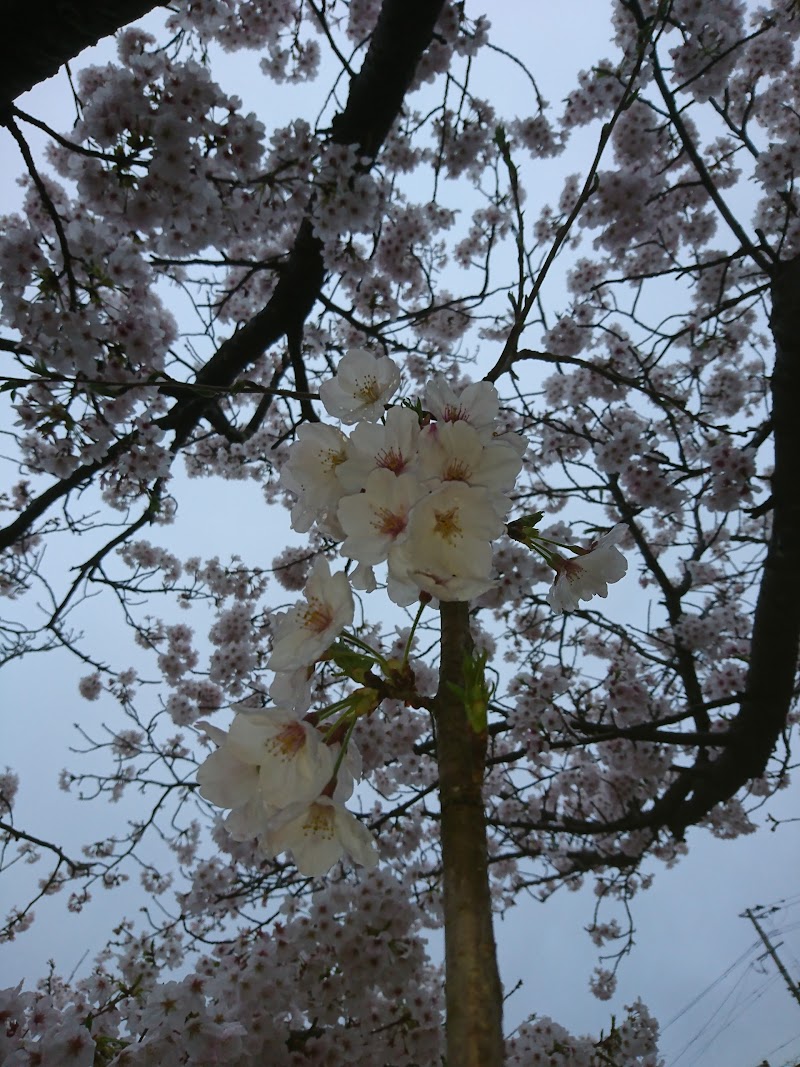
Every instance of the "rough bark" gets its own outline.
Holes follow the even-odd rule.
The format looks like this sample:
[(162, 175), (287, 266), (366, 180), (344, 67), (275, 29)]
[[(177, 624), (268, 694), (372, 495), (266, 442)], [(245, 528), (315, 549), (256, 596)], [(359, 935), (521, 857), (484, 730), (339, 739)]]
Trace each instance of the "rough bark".
[(485, 768), (486, 734), (475, 734), (468, 721), (463, 701), (450, 687), (463, 685), (463, 657), (472, 650), (467, 603), (441, 603), (442, 640), (439, 688), (435, 700), (444, 892), (447, 1032), (447, 1067), (502, 1067), (504, 1060), (502, 1021), (502, 989), (498, 972), (489, 886), (486, 826), (482, 789)]
[(61, 66), (73, 59), (82, 51), (127, 25), (141, 18), (154, 8), (163, 5), (159, 0), (48, 0), (10, 0), (2, 5), (2, 33), (0, 37), (0, 115), (4, 114), (15, 98), (38, 83), (56, 74)]

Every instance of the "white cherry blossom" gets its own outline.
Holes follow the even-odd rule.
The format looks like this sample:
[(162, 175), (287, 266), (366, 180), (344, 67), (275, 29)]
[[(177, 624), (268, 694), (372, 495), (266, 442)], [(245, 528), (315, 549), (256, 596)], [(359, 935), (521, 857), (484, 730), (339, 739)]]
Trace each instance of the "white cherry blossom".
[(338, 518), (347, 536), (341, 548), (342, 554), (365, 564), (374, 565), (386, 559), (391, 548), (407, 539), (411, 511), (425, 491), (414, 476), (405, 474), (397, 476), (387, 469), (376, 469), (369, 475), (364, 492), (345, 497), (339, 504)]
[(484, 436), (490, 436), (496, 428), (496, 421), (499, 410), (499, 398), (496, 388), (490, 382), (482, 381), (468, 385), (457, 393), (442, 375), (436, 375), (426, 386), (423, 396), (423, 405), (438, 421), (447, 423), (461, 421), (467, 422)]
[(269, 689), (270, 698), (277, 705), (290, 708), (299, 716), (308, 710), (311, 704), (311, 681), (313, 674), (313, 669), (307, 665), (293, 670), (283, 671), (276, 671)]
[(262, 835), (271, 816), (275, 814), (277, 809), (266, 804), (259, 790), (245, 803), (229, 811), (222, 823), (230, 836), (236, 841), (247, 841), (258, 838)]
[(325, 796), (320, 796), (312, 804), (293, 804), (274, 816), (262, 841), (262, 846), (271, 857), (290, 849), (299, 872), (308, 876), (319, 876), (327, 872), (346, 853), (357, 863), (368, 868), (376, 866), (378, 859), (377, 847), (370, 831), (341, 804)]
[(398, 389), (400, 382), (400, 373), (395, 363), (387, 357), (378, 357), (365, 349), (353, 349), (348, 352), (339, 363), (335, 377), (324, 382), (320, 387), (320, 398), (329, 415), (349, 425), (361, 421), (376, 421), (383, 415), (386, 404)]
[(490, 494), (486, 489), (453, 482), (444, 485), (420, 500), (413, 511), (407, 541), (389, 552), (389, 594), (399, 604), (409, 604), (413, 598), (413, 586), (443, 600), (470, 600), (492, 587), (492, 541), (501, 535), (505, 526), (492, 504)]
[[(299, 498), (291, 510), (291, 527), (299, 532), (307, 532), (315, 522), (324, 525), (331, 520), (335, 523), (336, 508), (343, 492), (342, 486), (336, 475), (337, 467), (347, 459), (348, 439), (339, 429), (320, 423), (305, 423), (297, 430), (297, 439), (290, 449), (288, 459), (281, 472), (281, 484)], [(332, 536), (337, 537), (337, 532), (333, 529)]]
[(608, 594), (608, 585), (620, 580), (627, 573), (627, 561), (617, 547), (626, 530), (624, 524), (620, 524), (598, 539), (586, 553), (568, 560), (555, 557), (553, 565), (557, 567), (557, 573), (552, 587), (547, 596), (547, 601), (556, 613), (573, 611), (578, 607), (580, 600), (589, 601), (595, 595), (605, 598)]
[(269, 708), (255, 713), (238, 713), (234, 719), (229, 732), (227, 744), (232, 754), (244, 763), (252, 763), (258, 766), (260, 791), (265, 802), (275, 807), (283, 807), (291, 803), (311, 800), (318, 795), (331, 779), (336, 755), (324, 741), (320, 732), (311, 723), (299, 719), (292, 711), (282, 708)]
[(418, 445), (420, 430), (417, 413), (407, 408), (393, 407), (387, 412), (384, 424), (360, 423), (355, 427), (349, 440), (347, 458), (335, 471), (345, 491), (356, 494), (363, 488), (370, 473), (377, 469), (386, 469), (397, 475), (415, 472), (418, 465)]
[[(222, 735), (223, 740), (218, 742), (221, 746), (210, 754), (197, 770), (198, 790), (201, 796), (220, 807), (234, 809), (242, 807), (259, 796), (259, 770), (257, 764), (243, 759), (226, 744), (228, 735), (221, 731), (216, 732)], [(212, 734), (208, 724), (200, 722), (196, 724), (216, 740), (217, 736)]]
[(305, 588), (305, 602), (299, 601), (281, 620), (276, 629), (276, 638), (267, 667), (276, 671), (291, 671), (313, 664), (333, 642), (344, 627), (352, 623), (354, 611), (353, 595), (345, 572), (331, 573), (327, 559), (317, 558)]
[(350, 574), (350, 579), (352, 587), (360, 591), (369, 592), (373, 592), (377, 587), (377, 582), (373, 568), (367, 564), (359, 563), (355, 569)]
[(459, 481), (501, 492), (512, 489), (522, 466), (521, 457), (515, 449), (503, 441), (484, 441), (476, 429), (467, 422), (459, 420), (454, 422), (432, 423), (422, 431), (420, 443), (421, 476), (425, 479), (434, 479), (440, 482)]

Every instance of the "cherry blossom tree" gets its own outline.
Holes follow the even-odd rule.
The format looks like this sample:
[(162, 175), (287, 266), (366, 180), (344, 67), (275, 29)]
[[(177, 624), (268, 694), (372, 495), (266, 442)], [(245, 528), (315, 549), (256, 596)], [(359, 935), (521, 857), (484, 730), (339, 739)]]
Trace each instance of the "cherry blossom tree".
[[(800, 11), (787, 1), (613, 0), (608, 47), (559, 108), (547, 104), (525, 55), (508, 56), (478, 8), (449, 0), (178, 0), (141, 26), (126, 26), (152, 6), (107, 3), (75, 33), (55, 34), (33, 64), (8, 63), (1, 118), (24, 175), (24, 211), (4, 218), (0, 250), (3, 386), (10, 426), (3, 531), (4, 663), (64, 649), (82, 665), (81, 697), (108, 707), (108, 740), (86, 739), (110, 758), (103, 771), (65, 770), (61, 784), (82, 796), (140, 795), (144, 816), (76, 856), (14, 818), (15, 768), (0, 777), (0, 870), (23, 856), (44, 865), (39, 897), (66, 887), (72, 911), (136, 871), (158, 907), (145, 929), (125, 921), (86, 979), (0, 993), (0, 1049), (10, 1062), (116, 1063), (310, 1063), (655, 1065), (657, 1027), (641, 1003), (604, 1039), (575, 1038), (545, 1019), (505, 1036), (492, 919), (520, 896), (594, 881), (598, 905), (588, 930), (602, 954), (591, 985), (604, 998), (631, 943), (630, 899), (684, 853), (690, 827), (728, 839), (754, 830), (753, 812), (789, 780), (788, 733), (796, 718), (800, 585), (800, 512), (793, 475), (800, 461), (800, 250), (796, 192)], [(288, 507), (293, 538), (268, 565), (237, 555), (237, 519), (217, 557), (180, 556), (164, 544), (190, 479), (235, 480), (252, 491), (255, 506)], [(281, 125), (248, 111), (211, 74), (218, 48), (258, 53), (263, 78), (286, 87), (319, 78), (318, 110)], [(10, 100), (101, 34), (118, 28), (116, 61), (74, 70), (75, 125), (58, 131)], [(508, 116), (480, 94), (481, 71), (497, 62), (521, 73), (528, 94)], [(97, 602), (129, 635), (118, 662), (104, 659), (80, 633)], [(540, 173), (589, 146), (579, 165), (542, 204)], [(2, 937), (24, 936), (37, 901), (24, 901), (7, 914)], [(444, 928), (446, 981), (428, 956), (423, 932)], [(68, 543), (74, 569), (53, 572), (45, 550)], [(171, 849), (174, 871), (153, 857), (152, 841)], [(41, 154), (29, 146), (32, 129), (47, 137)]]

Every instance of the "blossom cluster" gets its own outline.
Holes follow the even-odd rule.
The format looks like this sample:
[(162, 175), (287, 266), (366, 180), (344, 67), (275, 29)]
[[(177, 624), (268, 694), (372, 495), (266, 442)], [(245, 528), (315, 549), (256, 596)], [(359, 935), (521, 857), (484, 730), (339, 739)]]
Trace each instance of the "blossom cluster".
[(491, 543), (502, 534), (527, 441), (519, 434), (505, 431), (499, 421), (499, 399), (494, 386), (487, 382), (472, 383), (458, 393), (439, 375), (429, 382), (416, 405), (392, 407), (384, 416), (385, 407), (400, 385), (400, 373), (392, 360), (354, 349), (342, 359), (336, 377), (322, 385), (319, 395), (329, 414), (347, 425), (358, 424), (350, 436), (325, 423), (301, 426), (282, 476), (283, 484), (298, 498), (292, 510), (292, 527), (304, 533), (315, 523), (327, 535), (342, 542), (341, 553), (359, 564), (352, 577), (355, 588), (375, 589), (374, 567), (386, 562), (388, 596), (403, 607), (417, 600), (421, 591), (442, 600), (472, 600), (493, 586)]
[[(329, 415), (354, 429), (349, 437), (340, 429), (319, 422), (301, 426), (282, 473), (283, 486), (295, 495), (292, 526), (303, 533), (313, 527), (341, 543), (340, 553), (357, 564), (352, 573), (332, 571), (326, 558), (317, 558), (304, 585), (303, 599), (273, 620), (270, 695), (275, 705), (264, 710), (239, 705), (228, 732), (206, 722), (198, 724), (218, 746), (198, 770), (199, 794), (229, 811), (224, 826), (236, 841), (256, 840), (269, 858), (289, 849), (301, 873), (322, 875), (346, 853), (364, 867), (375, 866), (378, 851), (368, 829), (344, 807), (361, 775), (361, 758), (352, 737), (357, 720), (371, 715), (390, 691), (362, 686), (330, 708), (310, 712), (313, 671), (318, 663), (333, 659), (346, 676), (366, 682), (369, 670), (380, 663), (386, 673), (415, 689), (405, 673), (411, 636), (398, 669), (347, 630), (354, 618), (353, 587), (372, 592), (378, 585), (374, 567), (386, 563), (388, 596), (400, 606), (433, 600), (470, 601), (495, 588), (493, 542), (505, 532), (512, 491), (523, 462), (526, 439), (501, 425), (497, 392), (490, 382), (473, 383), (456, 391), (441, 375), (430, 380), (417, 401), (388, 407), (400, 384), (400, 371), (392, 360), (358, 348), (345, 354), (334, 377), (322, 383), (319, 396)], [(528, 519), (508, 527), (513, 536), (541, 556), (556, 574), (547, 602), (557, 612), (574, 610), (582, 599), (607, 595), (609, 583), (621, 579), (628, 565), (616, 546), (626, 530), (620, 525), (585, 549), (570, 545), (576, 558), (565, 559)]]
[[(390, 407), (392, 368), (382, 363), (373, 387), (345, 365), (321, 393), (345, 428), (303, 426), (281, 483), (294, 497), (297, 531), (316, 529), (310, 549), (284, 552), (278, 577), (299, 603), (276, 623), (254, 588), (221, 609), (217, 598), (236, 568), (184, 566), (186, 592), (176, 589), (179, 562), (128, 553), (138, 582), (117, 587), (122, 602), (139, 588), (150, 565), (188, 608), (201, 585), (218, 610), (208, 667), (187, 626), (143, 624), (136, 640), (152, 651), (170, 694), (165, 709), (181, 727), (241, 699), (231, 730), (205, 729), (219, 747), (200, 773), (201, 794), (231, 811), (214, 838), (235, 859), (223, 875), (209, 861), (195, 874), (193, 916), (243, 915), (243, 868), (254, 851), (241, 835), (272, 857), (290, 845), (302, 871), (316, 872), (344, 852), (371, 864), (375, 853), (361, 824), (343, 809), (363, 766), (383, 796), (436, 783), (429, 720), (388, 699), (376, 715), (364, 694), (329, 715), (324, 707), (330, 651), (352, 623), (352, 591), (384, 580), (397, 603), (478, 593), (473, 605), (495, 611), (499, 657), (516, 672), (504, 732), (493, 738), (494, 754), (530, 778), (525, 790), (500, 765), (487, 768), (487, 798), (504, 797), (492, 847), (509, 827), (606, 819), (611, 825), (655, 802), (675, 769), (656, 724), (675, 715), (676, 679), (690, 656), (721, 740), (743, 685), (750, 628), (721, 624), (720, 609), (746, 602), (757, 570), (741, 546), (761, 546), (768, 514), (743, 515), (765, 473), (759, 424), (769, 387), (757, 334), (764, 280), (738, 232), (733, 245), (708, 191), (730, 189), (741, 171), (761, 201), (743, 234), (787, 261), (797, 248), (797, 24), (793, 5), (770, 3), (767, 15), (736, 0), (675, 0), (663, 21), (653, 0), (640, 5), (657, 36), (619, 116), (631, 69), (645, 42), (629, 4), (614, 6), (618, 45), (581, 76), (560, 121), (537, 99), (538, 112), (509, 122), (469, 90), (455, 108), (449, 93), (427, 123), (408, 98), (372, 168), (352, 145), (330, 143), (335, 96), (317, 122), (263, 123), (213, 82), (200, 54), (213, 39), (227, 48), (258, 47), (273, 78), (313, 74), (319, 51), (304, 30), (324, 37), (299, 0), (201, 0), (170, 12), (174, 51), (133, 30), (119, 37), (120, 62), (79, 75), (80, 121), (49, 153), (63, 186), (43, 174), (52, 207), (29, 181), (22, 217), (8, 221), (1, 251), (3, 320), (33, 354), (31, 388), (17, 392), (24, 477), (10, 499), (24, 517), (43, 480), (73, 478), (80, 465), (100, 463), (106, 502), (128, 509), (169, 475), (171, 377), (184, 377), (175, 324), (157, 296), (166, 275), (195, 295), (208, 289), (217, 323), (239, 327), (268, 303), (304, 217), (310, 220), (338, 299), (304, 328), (303, 349), (311, 389), (330, 349), (362, 341), (410, 350), (403, 374), (420, 385), (418, 405)], [(576, 610), (624, 574), (624, 530), (593, 527), (579, 550), (564, 527), (506, 538), (512, 434), (436, 414), (431, 393), (444, 388), (462, 405), (469, 391), (434, 377), (468, 328), (505, 340), (509, 308), (465, 296), (496, 288), (496, 249), (517, 235), (514, 201), (496, 169), (498, 125), (504, 122), (522, 199), (529, 182), (519, 150), (536, 157), (560, 152), (572, 130), (599, 119), (612, 139), (565, 249), (595, 240), (598, 253), (568, 273), (571, 307), (553, 307), (542, 288), (540, 345), (558, 368), (539, 393), (521, 374), (519, 411), (532, 437), (524, 495), (553, 510), (580, 494), (597, 512), (611, 501), (626, 515), (650, 573), (685, 603), (669, 625), (643, 634), (594, 619), (566, 629), (551, 614)], [(208, 430), (186, 435), (189, 473), (266, 481), (270, 461), (294, 431), (291, 404), (262, 404), (249, 416), (250, 394), (231, 392)], [(417, 851), (436, 830), (423, 805), (404, 800), (403, 819), (382, 821), (382, 856), (407, 859), (409, 888), (430, 880)], [(487, 33), (450, 0), (415, 81), (431, 80), (458, 54), (471, 57)], [(353, 71), (375, 27), (381, 0), (346, 0), (329, 27), (353, 43)], [(581, 179), (570, 175), (536, 222), (534, 239), (553, 242), (580, 195)], [(640, 290), (678, 275), (690, 301), (652, 331), (646, 319), (662, 305), (638, 300)], [(271, 388), (287, 372), (281, 345), (272, 345), (246, 372), (248, 388)], [(35, 520), (0, 590), (22, 589), (31, 548), (50, 531)], [(579, 842), (533, 829), (528, 854), (564, 861)], [(446, 211), (438, 176), (475, 185), (477, 210)], [(569, 669), (586, 654), (609, 668), (594, 690), (570, 683)], [(326, 537), (338, 541), (353, 566), (310, 564)], [(554, 1057), (561, 1038), (542, 1029), (519, 1056)], [(656, 45), (677, 107), (664, 110), (653, 80)], [(435, 167), (434, 201), (415, 204), (421, 167)], [(700, 102), (724, 90), (715, 126), (697, 117)], [(513, 863), (500, 861), (490, 876), (513, 895)], [(417, 693), (435, 692), (434, 670), (416, 664)], [(80, 685), (87, 700), (101, 696), (105, 667)], [(170, 1014), (177, 1044), (195, 1003)], [(459, 477), (454, 468), (485, 462), (492, 477)], [(638, 856), (648, 844), (614, 834), (613, 845)], [(713, 816), (737, 833), (742, 823), (729, 805)], [(453, 254), (464, 270), (458, 285), (441, 272)], [(121, 757), (141, 744), (121, 731), (114, 743)], [(271, 640), (273, 685), (258, 678)], [(555, 570), (549, 601), (530, 593)], [(658, 741), (606, 736), (635, 727)], [(16, 787), (0, 777), (0, 810)], [(539, 320), (526, 324), (527, 344), (536, 344)], [(115, 686), (128, 691), (127, 675), (114, 666)], [(270, 690), (273, 708), (246, 694)], [(181, 38), (195, 53), (178, 63)], [(113, 785), (135, 780), (131, 764)]]
[(368, 830), (342, 804), (352, 793), (355, 780), (360, 777), (360, 755), (352, 741), (344, 751), (340, 744), (290, 708), (277, 706), (259, 711), (239, 707), (228, 732), (207, 723), (198, 724), (219, 746), (204, 762), (197, 774), (200, 794), (219, 806), (231, 809), (224, 824), (235, 841), (258, 838), (261, 850), (271, 858), (291, 848), (298, 870), (307, 875), (322, 875), (347, 852), (360, 865), (372, 868), (377, 862), (376, 846)]
[[(385, 871), (374, 871), (356, 887), (334, 883), (315, 892), (309, 904), (288, 903), (276, 936), (265, 930), (201, 958), (181, 980), (160, 980), (159, 968), (167, 962), (145, 939), (132, 937), (111, 968), (107, 959), (88, 976), (70, 984), (54, 974), (34, 993), (17, 986), (0, 990), (0, 1063), (9, 1064), (43, 1063), (87, 1067), (102, 1063), (122, 1067), (182, 1067), (207, 1067), (233, 1061), (240, 1067), (296, 1067), (300, 1064), (360, 1063), (367, 1067), (440, 1063), (443, 1054), (442, 973), (432, 963), (420, 927), (420, 914), (402, 884)], [(658, 1026), (640, 1002), (628, 1007), (606, 1037), (576, 1036), (546, 1017), (536, 1016), (523, 1023), (506, 1041), (505, 1062), (510, 1065), (552, 1064), (556, 1067), (591, 1067), (612, 1057), (617, 1067), (661, 1067), (657, 1051)], [(173, 949), (180, 948), (173, 934), (165, 940)]]

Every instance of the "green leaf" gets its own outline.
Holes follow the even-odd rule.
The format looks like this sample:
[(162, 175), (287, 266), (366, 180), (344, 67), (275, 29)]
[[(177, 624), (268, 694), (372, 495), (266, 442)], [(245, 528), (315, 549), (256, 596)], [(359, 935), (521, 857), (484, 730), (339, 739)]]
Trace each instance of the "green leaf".
[(486, 664), (487, 654), (484, 652), (473, 656), (466, 655), (463, 661), (464, 687), (460, 687), (449, 681), (448, 688), (462, 700), (470, 727), (477, 734), (484, 734), (488, 727), (488, 708), (496, 688), (495, 684), (488, 684), (486, 680)]

